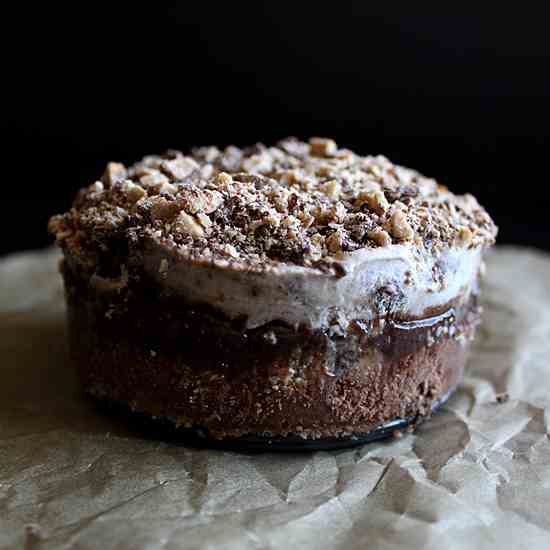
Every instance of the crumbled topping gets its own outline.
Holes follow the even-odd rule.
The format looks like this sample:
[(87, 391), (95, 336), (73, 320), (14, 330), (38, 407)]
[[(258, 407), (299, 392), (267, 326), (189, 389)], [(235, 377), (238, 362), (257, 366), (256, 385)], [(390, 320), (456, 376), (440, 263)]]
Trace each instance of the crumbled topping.
[(390, 232), (392, 236), (399, 240), (411, 240), (414, 236), (414, 231), (408, 221), (405, 213), (401, 210), (395, 210), (391, 216), (389, 225), (390, 227)]
[(330, 139), (314, 137), (310, 139), (309, 143), (310, 145), (310, 154), (317, 156), (335, 156), (337, 152), (337, 146), (335, 142)]
[(120, 180), (125, 178), (126, 174), (126, 167), (122, 164), (114, 162), (108, 163), (104, 173), (102, 177), (102, 181), (106, 187), (110, 187)]
[(189, 235), (194, 238), (199, 238), (204, 237), (205, 231), (194, 217), (181, 210), (177, 216), (174, 225), (174, 230), (175, 232)]
[(123, 188), (126, 196), (129, 202), (134, 203), (142, 198), (147, 195), (147, 193), (144, 188), (136, 184), (131, 181), (126, 181)]
[(368, 232), (368, 238), (372, 240), (380, 246), (389, 246), (391, 243), (391, 238), (388, 232), (378, 227), (375, 228)]
[(135, 243), (147, 238), (177, 249), (190, 259), (237, 261), (257, 266), (280, 262), (320, 268), (341, 258), (344, 253), (364, 248), (376, 248), (405, 243), (431, 251), (449, 247), (475, 247), (493, 244), (497, 227), (472, 195), (456, 196), (444, 187), (412, 170), (393, 164), (383, 156), (360, 156), (347, 149), (340, 149), (332, 139), (313, 138), (307, 143), (288, 137), (271, 148), (260, 144), (248, 148), (226, 147), (223, 151), (215, 147), (201, 147), (186, 155), (178, 151), (169, 151), (161, 156), (148, 156), (129, 168), (117, 163), (109, 163), (101, 179), (80, 192), (71, 211), (51, 219), (50, 229), (64, 246), (86, 248), (109, 247), (110, 238), (125, 236)]

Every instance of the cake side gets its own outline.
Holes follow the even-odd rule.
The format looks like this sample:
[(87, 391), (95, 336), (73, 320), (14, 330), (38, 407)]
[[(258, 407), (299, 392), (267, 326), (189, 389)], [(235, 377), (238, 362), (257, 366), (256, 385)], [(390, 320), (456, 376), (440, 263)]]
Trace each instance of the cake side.
[(294, 328), (279, 322), (271, 322), (256, 328), (247, 329), (244, 320), (229, 319), (211, 307), (193, 305), (179, 299), (160, 297), (155, 282), (151, 281), (138, 292), (120, 293), (115, 289), (96, 290), (67, 262), (64, 269), (68, 301), (70, 350), (85, 389), (96, 398), (126, 405), (134, 411), (169, 419), (177, 426), (201, 429), (215, 439), (236, 438), (249, 435), (276, 436), (298, 435), (305, 439), (324, 439), (368, 432), (393, 419), (429, 415), (433, 404), (454, 389), (461, 379), (469, 346), (479, 320), (479, 313), (475, 297), (457, 307), (450, 307), (431, 317), (403, 322), (387, 317), (378, 317), (370, 321), (355, 319), (346, 328), (316, 329), (305, 327)]

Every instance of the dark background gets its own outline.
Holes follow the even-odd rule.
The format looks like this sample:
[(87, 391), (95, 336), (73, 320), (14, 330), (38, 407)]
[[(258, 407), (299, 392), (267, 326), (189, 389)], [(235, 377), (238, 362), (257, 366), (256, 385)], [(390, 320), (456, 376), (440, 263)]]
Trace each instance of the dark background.
[(246, 145), (259, 141), (268, 143), (288, 135), (333, 137), (340, 144), (365, 153), (382, 153), (396, 162), (419, 169), (459, 192), (474, 192), (501, 226), (500, 242), (525, 244), (550, 249), (547, 138), (550, 126), (550, 41), (546, 14), (500, 8), (475, 15), (423, 13), (420, 7), (375, 12), (369, 2), (293, 2), (270, 2), (176, 3), (159, 7), (100, 8), (96, 4), (76, 3), (72, 10), (21, 6), (16, 13), (4, 14), (2, 39), (1, 126), (3, 145), (0, 253), (47, 245), (46, 219), (68, 207), (76, 190), (97, 178), (108, 160), (130, 162), (148, 153), (209, 143)]

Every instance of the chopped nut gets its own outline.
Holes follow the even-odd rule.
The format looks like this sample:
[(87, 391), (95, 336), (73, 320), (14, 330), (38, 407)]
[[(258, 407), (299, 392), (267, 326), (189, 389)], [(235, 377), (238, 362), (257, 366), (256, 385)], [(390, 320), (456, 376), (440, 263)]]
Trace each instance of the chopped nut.
[(248, 232), (253, 233), (259, 228), (265, 225), (266, 223), (264, 219), (257, 219), (259, 220), (254, 220), (249, 223), (247, 229)]
[(209, 179), (213, 175), (214, 171), (214, 167), (210, 164), (206, 164), (200, 168), (200, 172), (201, 178), (205, 179)]
[(197, 222), (194, 217), (190, 215), (185, 212), (181, 211), (175, 221), (174, 225), (175, 231), (188, 234), (195, 238), (199, 238), (203, 237), (205, 233), (203, 228)]
[(214, 146), (209, 146), (204, 148), (203, 157), (206, 162), (213, 162), (220, 154), (220, 152), (218, 148)]
[(237, 250), (233, 245), (229, 244), (225, 244), (222, 250), (225, 255), (235, 258), (239, 257), (239, 254)]
[(267, 215), (263, 218), (263, 222), (267, 225), (274, 227), (278, 227), (281, 223), (282, 216), (274, 209), (270, 209), (267, 213)]
[(328, 139), (324, 138), (314, 137), (309, 140), (310, 149), (311, 155), (324, 156), (334, 156), (337, 152), (337, 147), (336, 143), (332, 139)]
[(376, 190), (369, 192), (361, 192), (358, 197), (359, 206), (365, 203), (368, 205), (369, 209), (380, 215), (384, 214), (389, 208), (389, 204), (384, 194), (381, 190)]
[(375, 180), (368, 178), (362, 185), (362, 191), (366, 193), (366, 192), (370, 192), (381, 191), (382, 188), (379, 182)]
[(403, 240), (411, 240), (414, 236), (414, 232), (406, 217), (405, 213), (401, 210), (396, 210), (393, 214), (390, 221), (390, 231), (393, 236), (398, 239)]
[(182, 211), (178, 215), (174, 224), (174, 230), (178, 233), (185, 233), (195, 238), (204, 237), (204, 230), (197, 222), (194, 217)]
[(153, 219), (168, 220), (173, 218), (179, 211), (179, 206), (175, 202), (167, 200), (163, 197), (158, 196), (151, 199), (151, 215)]
[(305, 256), (309, 261), (314, 262), (318, 261), (322, 258), (323, 252), (322, 248), (313, 247), (309, 247), (306, 252)]
[(273, 163), (271, 157), (265, 152), (263, 153), (254, 155), (242, 161), (242, 168), (246, 171), (250, 173), (269, 173), (272, 169)]
[[(146, 165), (142, 163), (139, 163), (131, 168), (131, 172), (131, 177), (139, 179), (143, 176), (153, 174), (159, 172), (155, 167)], [(130, 173), (129, 175), (126, 177), (130, 177)], [(160, 167), (160, 162), (159, 165)]]
[(298, 232), (292, 228), (289, 228), (287, 232), (287, 239), (290, 241), (294, 241), (298, 239)]
[(111, 187), (114, 183), (126, 177), (127, 173), (126, 167), (123, 164), (114, 162), (109, 162), (103, 175), (101, 179), (107, 188)]
[(343, 237), (340, 231), (334, 231), (330, 236), (326, 238), (326, 245), (329, 251), (333, 253), (338, 253), (342, 251)]
[(209, 190), (203, 190), (194, 186), (183, 188), (180, 194), (184, 202), (186, 211), (192, 214), (196, 214), (198, 212), (204, 212), (207, 214), (214, 212), (223, 202), (223, 197), (220, 192)]
[(338, 200), (342, 191), (340, 183), (336, 180), (331, 180), (324, 184), (321, 189), (324, 194), (328, 197), (333, 200)]
[(224, 203), (223, 195), (217, 191), (205, 190), (204, 189), (203, 194), (204, 199), (202, 207), (202, 211), (208, 214), (212, 213), (220, 207)]
[(163, 161), (161, 166), (163, 171), (169, 176), (175, 180), (183, 180), (189, 176), (194, 171), (199, 168), (199, 164), (195, 160), (190, 157), (185, 157), (178, 157), (172, 160)]
[(294, 177), (290, 178), (282, 178), (283, 183), (288, 183), (289, 187), (294, 188), (298, 187), (300, 189), (304, 191), (312, 191), (316, 186), (315, 179), (311, 176), (306, 174), (299, 170), (293, 170)]
[(382, 166), (376, 163), (377, 159), (371, 157), (367, 157), (365, 164), (365, 168), (372, 177), (376, 180), (382, 180), (383, 170)]
[(467, 247), (472, 243), (473, 235), (470, 229), (464, 226), (460, 226), (458, 230), (456, 240), (458, 246)]
[(178, 189), (176, 186), (170, 183), (163, 183), (160, 187), (158, 191), (158, 193), (162, 195), (163, 194), (172, 195), (177, 193)]
[(296, 226), (298, 221), (297, 218), (292, 215), (287, 215), (281, 220), (280, 224), (285, 227), (287, 227)]
[(104, 191), (104, 186), (102, 182), (101, 181), (97, 181), (92, 184), (88, 188), (91, 193), (100, 193)]
[(288, 210), (288, 203), (291, 193), (287, 188), (278, 189), (273, 193), (271, 198), (276, 209), (280, 213), (286, 213)]
[(140, 186), (136, 184), (129, 180), (127, 180), (124, 185), (124, 190), (129, 201), (134, 202), (134, 203), (138, 201), (142, 198), (147, 195), (146, 191)]
[(302, 221), (302, 226), (307, 229), (309, 226), (310, 228), (315, 220), (315, 218), (314, 217), (308, 214), (299, 213), (303, 215), (299, 216)]
[(322, 258), (323, 253), (323, 249), (325, 241), (325, 237), (319, 233), (313, 234), (310, 239), (310, 245), (307, 249), (307, 258), (312, 261), (316, 261)]
[(370, 231), (369, 231), (367, 235), (369, 239), (373, 240), (374, 242), (380, 246), (389, 246), (391, 243), (391, 238), (387, 231), (380, 228), (376, 228)]
[(354, 152), (348, 149), (341, 149), (337, 151), (336, 158), (344, 160), (348, 160), (352, 159), (354, 156)]
[(231, 175), (225, 172), (221, 172), (217, 175), (216, 180), (216, 182), (218, 186), (222, 188), (222, 189), (232, 185), (233, 181), (233, 179)]
[(312, 235), (310, 239), (310, 240), (314, 245), (322, 248), (324, 246), (326, 238), (322, 235), (323, 234), (317, 233), (313, 235)]
[(154, 192), (158, 193), (160, 189), (163, 184), (168, 184), (170, 180), (162, 173), (157, 171), (153, 171), (139, 178), (140, 184)]
[(207, 229), (212, 226), (212, 222), (209, 217), (205, 213), (201, 212), (199, 212), (196, 216), (199, 222), (203, 227)]
[(332, 171), (332, 167), (328, 164), (321, 164), (317, 169), (317, 175), (321, 177), (325, 177), (329, 176)]
[(340, 223), (344, 221), (347, 213), (347, 210), (342, 202), (338, 202), (332, 206), (328, 212), (328, 216), (330, 220), (335, 222)]

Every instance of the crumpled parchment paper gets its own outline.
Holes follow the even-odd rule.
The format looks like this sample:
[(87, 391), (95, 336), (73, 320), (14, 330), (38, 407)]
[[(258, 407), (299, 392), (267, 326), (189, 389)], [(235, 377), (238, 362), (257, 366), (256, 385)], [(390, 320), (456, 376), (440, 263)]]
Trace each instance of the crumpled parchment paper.
[[(101, 414), (81, 392), (65, 357), (63, 294), (54, 250), (10, 256), (0, 263), (0, 548), (51, 549), (167, 549), (185, 548), (294, 549), (508, 549), (550, 549), (550, 257), (534, 251), (504, 248), (490, 255), (484, 297), (485, 317), (463, 386), (445, 407), (412, 436), (349, 450), (303, 454), (243, 454), (195, 449), (149, 440), (130, 433), (118, 419)], [(510, 400), (499, 403), (496, 396), (508, 393)]]

